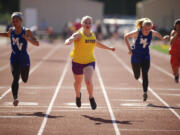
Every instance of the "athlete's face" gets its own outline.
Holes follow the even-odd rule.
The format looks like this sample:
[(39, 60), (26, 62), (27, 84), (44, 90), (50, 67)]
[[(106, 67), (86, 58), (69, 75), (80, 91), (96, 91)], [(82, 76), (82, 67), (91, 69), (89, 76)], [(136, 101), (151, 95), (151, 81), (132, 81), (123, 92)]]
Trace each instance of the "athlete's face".
[(143, 34), (148, 35), (152, 28), (152, 26), (150, 25), (144, 25), (142, 28)]
[(92, 22), (91, 19), (87, 18), (89, 19), (86, 19), (83, 23), (83, 28), (86, 30), (90, 30), (92, 26)]
[(180, 23), (178, 24), (176, 24), (175, 27), (176, 31), (180, 34)]
[(18, 17), (13, 17), (12, 22), (13, 26), (16, 28), (20, 27), (22, 23), (21, 19)]

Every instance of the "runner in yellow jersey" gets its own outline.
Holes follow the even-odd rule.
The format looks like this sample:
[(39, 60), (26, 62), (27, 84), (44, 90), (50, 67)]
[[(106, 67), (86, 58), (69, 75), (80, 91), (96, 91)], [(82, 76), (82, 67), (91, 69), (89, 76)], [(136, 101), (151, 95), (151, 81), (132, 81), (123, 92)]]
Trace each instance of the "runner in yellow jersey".
[(95, 67), (95, 61), (94, 52), (94, 48), (97, 47), (108, 50), (115, 51), (115, 48), (111, 47), (108, 47), (97, 41), (95, 35), (91, 30), (92, 24), (92, 17), (88, 16), (84, 16), (81, 21), (82, 27), (81, 29), (76, 32), (70, 37), (65, 41), (65, 45), (69, 45), (73, 43), (74, 41), (74, 47), (71, 53), (72, 61), (72, 70), (74, 75), (75, 83), (74, 81), (74, 86), (76, 94), (76, 105), (79, 107), (81, 107), (81, 92), (80, 94), (81, 84), (84, 76), (86, 86), (89, 94), (89, 99), (91, 107), (93, 110), (96, 109), (97, 106), (93, 95), (93, 87), (92, 78)]

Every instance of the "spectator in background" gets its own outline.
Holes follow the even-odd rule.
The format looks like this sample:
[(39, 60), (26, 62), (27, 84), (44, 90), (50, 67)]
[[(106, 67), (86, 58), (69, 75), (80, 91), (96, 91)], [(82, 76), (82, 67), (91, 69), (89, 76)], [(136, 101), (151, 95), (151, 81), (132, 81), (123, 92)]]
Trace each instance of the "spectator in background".
[(98, 40), (102, 40), (102, 34), (101, 21), (99, 19), (96, 23), (96, 36)]
[(74, 23), (73, 26), (74, 24), (75, 31), (74, 32), (80, 29), (81, 27), (81, 22), (80, 18), (77, 18)]
[(46, 20), (44, 18), (41, 22), (40, 29), (44, 31), (47, 31), (48, 26)]
[(47, 30), (48, 34), (49, 42), (52, 43), (53, 42), (54, 34), (54, 30), (52, 26), (49, 26)]

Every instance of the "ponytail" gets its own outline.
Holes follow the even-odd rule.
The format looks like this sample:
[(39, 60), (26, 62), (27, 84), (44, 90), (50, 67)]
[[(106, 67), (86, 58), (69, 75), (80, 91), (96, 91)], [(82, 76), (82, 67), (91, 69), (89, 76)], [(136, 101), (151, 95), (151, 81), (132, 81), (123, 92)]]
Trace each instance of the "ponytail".
[(136, 28), (139, 29), (143, 27), (141, 26), (148, 25), (152, 26), (153, 25), (151, 20), (148, 18), (140, 18), (142, 19), (138, 19), (136, 22)]

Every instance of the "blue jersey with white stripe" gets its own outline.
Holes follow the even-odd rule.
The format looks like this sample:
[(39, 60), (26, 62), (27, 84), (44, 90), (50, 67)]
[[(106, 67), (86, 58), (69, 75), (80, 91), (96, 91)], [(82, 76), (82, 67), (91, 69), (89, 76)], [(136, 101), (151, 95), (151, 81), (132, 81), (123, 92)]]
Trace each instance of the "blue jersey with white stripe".
[(12, 29), (10, 38), (11, 40), (11, 45), (12, 51), (10, 59), (11, 63), (15, 63), (13, 62), (19, 63), (22, 67), (27, 66), (31, 65), (30, 64), (29, 56), (27, 52), (27, 40), (26, 40), (21, 36), (24, 35), (25, 35), (26, 30), (23, 26), (22, 28), (22, 32), (20, 34), (16, 34), (15, 32), (15, 28)]
[(149, 47), (150, 44), (152, 39), (152, 32), (151, 30), (147, 36), (144, 36), (141, 29), (138, 30), (139, 33), (134, 45), (132, 48), (132, 53), (133, 53), (131, 58), (131, 62), (134, 63), (139, 63), (143, 60), (150, 60)]

